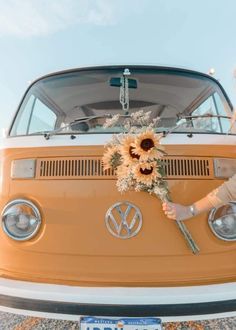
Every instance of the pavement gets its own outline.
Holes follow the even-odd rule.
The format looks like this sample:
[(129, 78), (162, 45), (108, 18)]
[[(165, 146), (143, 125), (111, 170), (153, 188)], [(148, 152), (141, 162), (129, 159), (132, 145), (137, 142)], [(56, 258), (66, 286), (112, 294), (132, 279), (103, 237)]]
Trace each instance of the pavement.
[[(50, 329), (61, 330), (74, 330), (79, 329), (79, 323), (77, 322), (57, 320), (47, 319), (32, 317), (28, 317), (20, 315), (5, 313), (0, 312), (0, 330), (46, 330)], [(198, 321), (179, 322), (167, 323), (163, 324), (163, 330), (236, 330), (236, 316), (231, 318), (217, 319), (212, 320)]]

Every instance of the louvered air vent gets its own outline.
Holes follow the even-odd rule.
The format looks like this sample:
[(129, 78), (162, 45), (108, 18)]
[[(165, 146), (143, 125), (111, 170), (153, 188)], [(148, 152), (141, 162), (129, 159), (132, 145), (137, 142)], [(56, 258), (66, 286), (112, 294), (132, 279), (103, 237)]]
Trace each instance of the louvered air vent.
[(203, 158), (193, 158), (177, 157), (179, 158), (173, 157), (167, 157), (163, 160), (164, 170), (167, 178), (182, 178), (180, 177), (186, 178), (208, 178), (213, 176), (212, 160), (211, 159)]
[(114, 173), (111, 171), (104, 171), (102, 165), (101, 159), (93, 157), (87, 158), (83, 157), (73, 158), (68, 157), (68, 158), (41, 159), (40, 159), (37, 173), (39, 178), (50, 178), (55, 177), (56, 179), (75, 178), (102, 178), (114, 176)]
[[(113, 170), (104, 172), (102, 167), (101, 158), (99, 157), (67, 157), (62, 158), (58, 157), (59, 158), (52, 158), (38, 159), (37, 164), (37, 172), (36, 177), (39, 179), (90, 179), (111, 179), (115, 178)], [(164, 157), (163, 162), (166, 177), (169, 179), (181, 178), (188, 179), (198, 179), (196, 178), (206, 179), (213, 178), (213, 169), (212, 160), (207, 158), (187, 157)]]

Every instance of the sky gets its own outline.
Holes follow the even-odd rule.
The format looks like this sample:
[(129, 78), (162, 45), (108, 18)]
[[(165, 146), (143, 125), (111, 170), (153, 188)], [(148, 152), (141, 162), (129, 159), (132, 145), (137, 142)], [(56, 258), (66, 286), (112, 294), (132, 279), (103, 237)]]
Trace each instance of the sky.
[(154, 64), (188, 68), (207, 73), (211, 67), (215, 68), (215, 77), (221, 82), (232, 102), (236, 107), (236, 49), (235, 26), (236, 0), (230, 0), (84, 0), (0, 0), (0, 129), (8, 127), (24, 92), (28, 86), (30, 82), (43, 75), (51, 72), (90, 65), (121, 64)]

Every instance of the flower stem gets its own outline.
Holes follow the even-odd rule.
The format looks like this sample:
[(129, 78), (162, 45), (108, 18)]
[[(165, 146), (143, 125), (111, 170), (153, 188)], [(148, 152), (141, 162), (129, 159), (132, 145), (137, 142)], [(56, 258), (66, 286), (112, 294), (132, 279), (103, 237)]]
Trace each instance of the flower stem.
[[(192, 237), (189, 231), (184, 223), (180, 220), (176, 220), (175, 222), (177, 225), (180, 231), (183, 235), (188, 245), (192, 251), (192, 253), (196, 255), (197, 254), (200, 252), (200, 249)], [(166, 199), (166, 200), (171, 202), (171, 198), (168, 196)]]
[(196, 244), (189, 231), (183, 222), (184, 221), (177, 220), (176, 223), (178, 227), (183, 235), (194, 255), (198, 254), (200, 251), (200, 250), (197, 244)]

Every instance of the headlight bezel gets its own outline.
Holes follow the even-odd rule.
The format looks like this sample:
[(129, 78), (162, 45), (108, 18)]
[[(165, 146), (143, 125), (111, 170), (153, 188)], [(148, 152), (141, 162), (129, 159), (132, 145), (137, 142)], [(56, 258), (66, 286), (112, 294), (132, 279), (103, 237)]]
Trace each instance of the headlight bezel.
[[(7, 236), (15, 241), (28, 241), (32, 238), (35, 237), (38, 232), (40, 228), (42, 223), (42, 219), (41, 214), (38, 208), (34, 203), (29, 200), (23, 199), (15, 199), (6, 204), (2, 211), (1, 216), (1, 226), (3, 231)], [(33, 211), (37, 219), (37, 223), (36, 227), (32, 233), (27, 236), (23, 237), (18, 237), (12, 234), (7, 228), (4, 217), (6, 212), (12, 207), (18, 205), (25, 205), (31, 208)]]
[(232, 206), (233, 205), (236, 209), (236, 201), (233, 201), (216, 208), (214, 208), (209, 212), (208, 219), (208, 224), (213, 234), (219, 239), (223, 241), (231, 242), (235, 242), (236, 240), (236, 232), (235, 235), (233, 237), (229, 238), (225, 237), (217, 232), (213, 224), (213, 222), (219, 220), (225, 216), (234, 215), (236, 218), (236, 213), (226, 213), (220, 217), (218, 218), (214, 218), (216, 214), (216, 213), (220, 208), (230, 206), (228, 205)]

